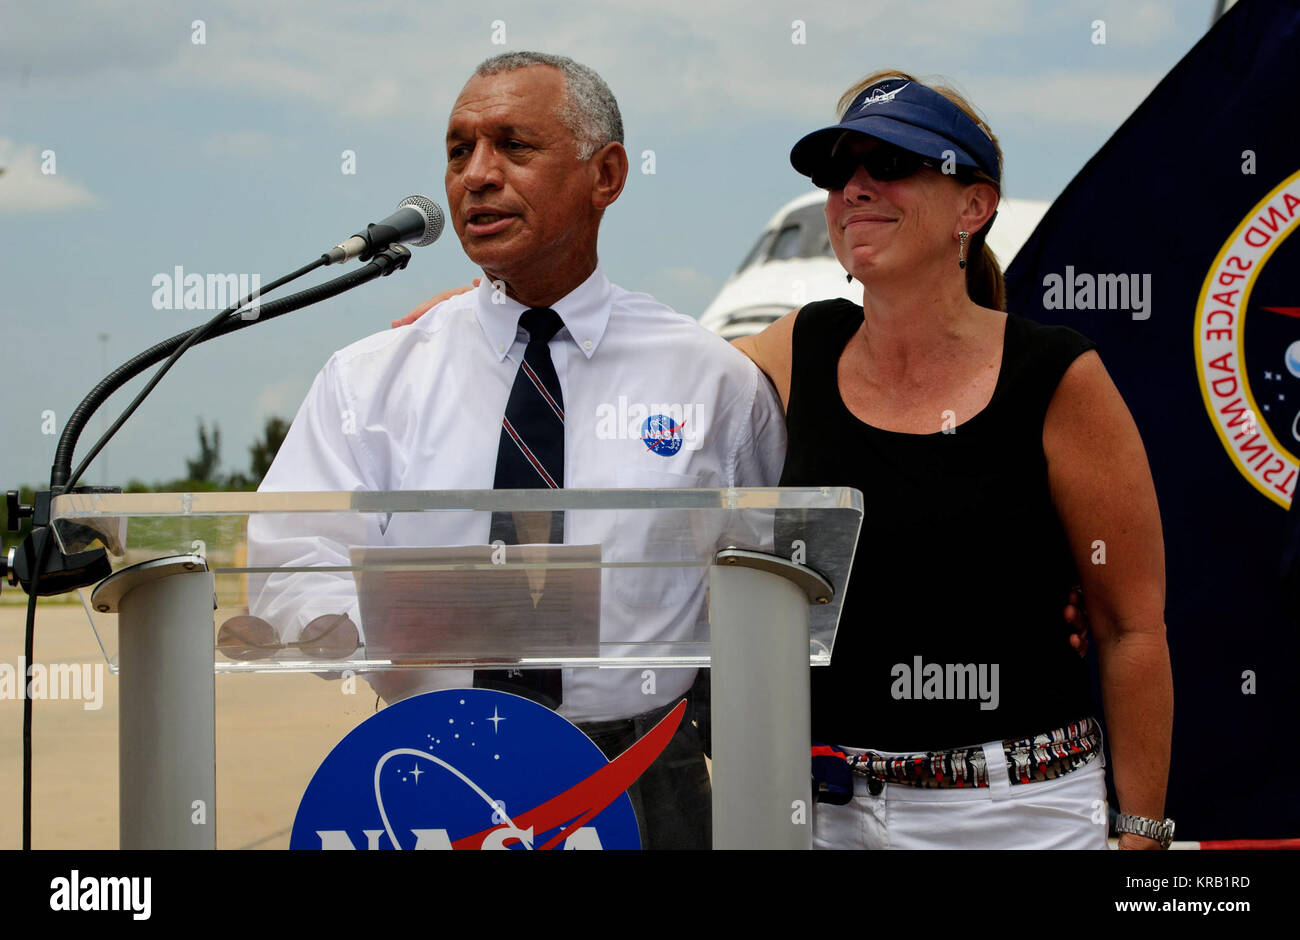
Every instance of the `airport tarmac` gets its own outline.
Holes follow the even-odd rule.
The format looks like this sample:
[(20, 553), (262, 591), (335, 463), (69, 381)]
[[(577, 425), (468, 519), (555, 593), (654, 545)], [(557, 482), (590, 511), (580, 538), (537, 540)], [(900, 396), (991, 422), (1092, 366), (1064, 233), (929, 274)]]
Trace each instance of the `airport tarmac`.
[[(359, 680), (354, 694), (343, 694), (343, 682), (302, 674), (216, 676), (217, 728), (217, 848), (287, 848), (297, 805), (316, 767), (346, 733), (375, 711), (375, 695)], [(118, 847), (118, 679), (109, 672), (81, 604), (43, 603), (37, 609), (34, 662), (44, 664), (91, 664), (91, 677), (102, 675), (102, 707), (87, 709), (90, 685), (81, 689), (82, 700), (35, 700), (33, 723), (33, 789), (32, 844), (35, 849), (114, 849)], [(12, 697), (0, 698), (0, 848), (21, 848), (22, 700)], [(17, 670), (23, 651), (25, 605), (4, 603), (0, 605), (0, 662)]]

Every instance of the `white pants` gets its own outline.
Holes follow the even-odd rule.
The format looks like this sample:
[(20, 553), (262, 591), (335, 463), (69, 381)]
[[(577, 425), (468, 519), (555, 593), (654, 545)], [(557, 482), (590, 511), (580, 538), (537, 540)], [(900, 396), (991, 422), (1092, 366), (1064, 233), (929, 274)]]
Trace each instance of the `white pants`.
[[(870, 794), (865, 777), (854, 774), (854, 799), (844, 806), (816, 802), (813, 809), (813, 847), (822, 849), (1106, 849), (1108, 828), (1103, 756), (1099, 755), (1083, 767), (1051, 780), (1011, 785), (1001, 743), (983, 746), (991, 776), (989, 788), (921, 788), (885, 783), (879, 795)], [(864, 753), (854, 748), (840, 748), (850, 755)]]

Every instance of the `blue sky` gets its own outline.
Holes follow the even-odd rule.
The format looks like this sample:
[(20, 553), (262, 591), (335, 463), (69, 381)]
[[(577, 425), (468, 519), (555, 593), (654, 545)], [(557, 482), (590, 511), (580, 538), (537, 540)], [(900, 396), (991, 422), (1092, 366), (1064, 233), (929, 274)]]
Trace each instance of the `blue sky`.
[[(888, 66), (951, 80), (982, 109), (1004, 146), (1006, 195), (1051, 200), (1207, 29), (1213, 0), (918, 0), (914, 2), (718, 2), (583, 0), (451, 4), (440, 2), (248, 2), (22, 3), (0, 0), (0, 220), (7, 232), (0, 261), (6, 380), (0, 423), (0, 485), (47, 482), (57, 437), (41, 433), (48, 411), (59, 425), (106, 371), (159, 340), (200, 323), (215, 311), (153, 309), (154, 277), (182, 265), (187, 273), (260, 274), (264, 282), (301, 265), (417, 192), (444, 204), (442, 136), (450, 106), (477, 61), (509, 49), (535, 49), (568, 55), (599, 70), (620, 100), (634, 172), (602, 231), (601, 262), (611, 279), (698, 316), (776, 208), (808, 187), (786, 162), (790, 145), (804, 132), (830, 122), (842, 90), (868, 71)], [(434, 246), (417, 249), (408, 270), (320, 305), (191, 350), (87, 473), (87, 483), (177, 477), (195, 451), (198, 417), (223, 430), (223, 469), (247, 469), (247, 448), (269, 414), (292, 417), (318, 369), (334, 350), (378, 329), (439, 288), (467, 282), (475, 273), (450, 231)], [(80, 457), (104, 424), (98, 414), (83, 437)], [(104, 409), (115, 417), (142, 379)], [(654, 151), (654, 174), (639, 173), (644, 151)], [(342, 173), (344, 151), (354, 151), (356, 173)]]

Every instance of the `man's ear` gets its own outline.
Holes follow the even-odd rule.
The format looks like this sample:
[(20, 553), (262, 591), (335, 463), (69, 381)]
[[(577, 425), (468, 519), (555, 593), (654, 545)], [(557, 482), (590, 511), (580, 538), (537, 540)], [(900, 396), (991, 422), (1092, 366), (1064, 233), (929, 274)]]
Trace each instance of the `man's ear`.
[(960, 230), (967, 231), (973, 234), (980, 231), (988, 222), (996, 211), (1000, 200), (999, 194), (993, 185), (985, 182), (975, 182), (964, 187), (962, 208), (959, 218)]
[(629, 161), (625, 148), (619, 142), (610, 142), (596, 151), (589, 160), (589, 165), (593, 171), (592, 203), (595, 209), (602, 211), (614, 202), (619, 196), (626, 182), (629, 170)]

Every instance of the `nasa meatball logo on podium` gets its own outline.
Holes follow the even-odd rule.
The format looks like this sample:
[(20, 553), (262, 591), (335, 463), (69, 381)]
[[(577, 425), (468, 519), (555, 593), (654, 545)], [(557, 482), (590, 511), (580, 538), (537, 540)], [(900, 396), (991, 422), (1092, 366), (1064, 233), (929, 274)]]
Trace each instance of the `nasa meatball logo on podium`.
[(1300, 173), (1290, 175), (1252, 209), (1224, 244), (1204, 280), (1197, 307), (1195, 344), (1199, 385), (1210, 419), (1233, 464), (1256, 489), (1283, 508), (1289, 507), (1295, 490), (1300, 450), (1300, 276), (1300, 243), (1287, 240), (1300, 224)]
[(637, 822), (626, 790), (662, 751), (684, 716), (685, 702), (612, 762), (572, 723), (541, 705), (512, 694), (485, 689), (460, 689), (426, 693), (393, 704), (363, 722), (336, 745), (314, 775), (300, 803), (291, 834), (290, 849), (394, 850), (433, 849), (640, 849)]

